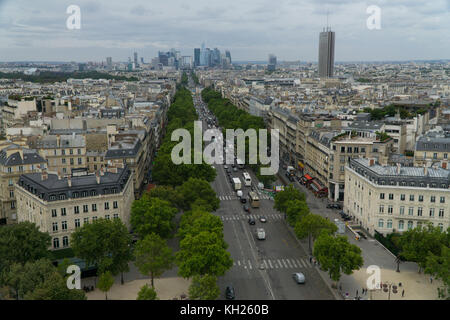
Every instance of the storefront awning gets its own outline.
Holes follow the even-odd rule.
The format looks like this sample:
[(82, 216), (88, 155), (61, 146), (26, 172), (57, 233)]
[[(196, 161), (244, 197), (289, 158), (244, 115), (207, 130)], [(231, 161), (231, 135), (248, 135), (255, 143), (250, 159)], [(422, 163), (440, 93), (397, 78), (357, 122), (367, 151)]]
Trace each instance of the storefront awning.
[(310, 175), (306, 174), (303, 176), (308, 180), (312, 180), (312, 177)]

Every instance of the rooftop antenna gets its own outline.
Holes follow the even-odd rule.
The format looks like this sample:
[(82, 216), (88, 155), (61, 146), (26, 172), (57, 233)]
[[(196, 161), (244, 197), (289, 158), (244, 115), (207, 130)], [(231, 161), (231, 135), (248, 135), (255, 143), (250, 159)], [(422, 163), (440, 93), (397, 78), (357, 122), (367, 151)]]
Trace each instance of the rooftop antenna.
[(330, 30), (328, 22), (329, 15), (329, 11), (327, 8), (327, 31), (331, 31)]

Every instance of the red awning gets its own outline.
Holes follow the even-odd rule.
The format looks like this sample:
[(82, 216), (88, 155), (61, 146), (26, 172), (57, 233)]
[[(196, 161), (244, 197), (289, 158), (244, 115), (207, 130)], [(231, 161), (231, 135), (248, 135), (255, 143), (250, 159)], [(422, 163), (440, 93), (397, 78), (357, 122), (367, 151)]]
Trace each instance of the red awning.
[(303, 176), (308, 180), (312, 180), (313, 179), (310, 175), (306, 174)]

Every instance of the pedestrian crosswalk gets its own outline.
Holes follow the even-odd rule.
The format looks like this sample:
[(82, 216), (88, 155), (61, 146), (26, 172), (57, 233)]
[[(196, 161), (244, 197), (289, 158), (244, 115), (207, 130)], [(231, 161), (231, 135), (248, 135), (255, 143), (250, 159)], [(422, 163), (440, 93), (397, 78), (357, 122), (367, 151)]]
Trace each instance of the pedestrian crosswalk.
[(257, 220), (262, 216), (263, 216), (268, 220), (280, 220), (284, 219), (283, 215), (281, 214), (262, 215), (254, 214), (244, 214), (240, 215), (224, 215), (220, 216), (220, 217), (222, 221), (243, 220), (247, 220), (250, 218)]
[(314, 264), (307, 258), (280, 258), (276, 259), (270, 258), (262, 259), (258, 261), (247, 259), (242, 259), (233, 261), (233, 266), (239, 268), (250, 269), (292, 269), (313, 268)]
[[(233, 194), (229, 195), (221, 195), (217, 197), (222, 201), (227, 201), (240, 199), (239, 198), (236, 194)], [(268, 195), (264, 194), (260, 194), (259, 196), (260, 200), (268, 200), (273, 199)]]

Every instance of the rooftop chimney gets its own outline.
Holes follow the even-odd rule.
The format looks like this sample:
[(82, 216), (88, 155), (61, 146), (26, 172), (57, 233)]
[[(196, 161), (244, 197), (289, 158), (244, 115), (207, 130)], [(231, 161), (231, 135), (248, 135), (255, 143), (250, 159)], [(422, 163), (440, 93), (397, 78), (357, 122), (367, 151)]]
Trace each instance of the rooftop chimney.
[(445, 160), (441, 162), (441, 166), (443, 169), (447, 169), (448, 167), (448, 161), (445, 161)]
[(68, 175), (67, 178), (68, 186), (69, 188), (72, 187), (71, 175)]
[(101, 167), (100, 170), (100, 175), (103, 176), (104, 174), (104, 167)]
[(397, 163), (397, 168), (396, 173), (399, 175), (401, 171), (401, 164), (399, 163)]
[(41, 175), (42, 180), (47, 180), (48, 178), (48, 174), (46, 170), (42, 170)]
[(97, 170), (95, 174), (96, 176), (96, 180), (97, 184), (100, 184), (100, 175), (98, 171)]
[(369, 158), (369, 166), (374, 166), (375, 162), (375, 159), (371, 158), (370, 160)]
[(61, 139), (60, 135), (57, 135), (56, 137), (57, 143), (57, 147), (60, 147)]
[(60, 171), (57, 172), (58, 180), (61, 180), (62, 179), (62, 175)]
[(428, 174), (428, 167), (426, 166), (424, 166), (424, 175), (427, 176)]

